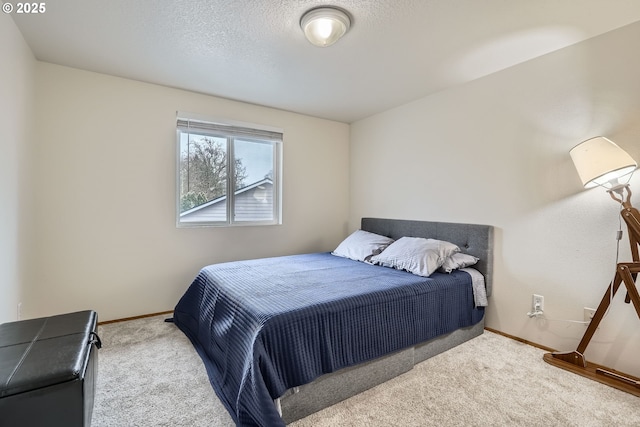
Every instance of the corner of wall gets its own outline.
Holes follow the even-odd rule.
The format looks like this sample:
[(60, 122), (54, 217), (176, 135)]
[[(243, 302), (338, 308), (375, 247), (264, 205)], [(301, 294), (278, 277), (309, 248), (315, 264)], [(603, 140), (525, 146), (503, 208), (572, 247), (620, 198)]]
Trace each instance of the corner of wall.
[(0, 59), (12, 66), (0, 67), (0, 108), (3, 113), (0, 117), (0, 181), (0, 197), (3, 201), (0, 207), (0, 256), (0, 322), (16, 320), (19, 316), (18, 306), (22, 299), (25, 285), (29, 251), (29, 216), (31, 193), (31, 180), (29, 171), (30, 159), (33, 142), (33, 125), (35, 90), (35, 75), (36, 59), (10, 16), (3, 13), (0, 17)]

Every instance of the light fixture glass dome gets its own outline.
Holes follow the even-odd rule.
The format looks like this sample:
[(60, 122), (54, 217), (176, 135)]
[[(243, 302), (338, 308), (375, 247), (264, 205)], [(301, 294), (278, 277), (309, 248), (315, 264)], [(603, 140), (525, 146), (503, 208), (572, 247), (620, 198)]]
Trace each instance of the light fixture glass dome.
[(307, 11), (301, 18), (300, 25), (307, 39), (313, 44), (320, 47), (326, 47), (332, 45), (349, 30), (351, 23), (349, 16), (341, 10), (331, 7), (322, 7)]

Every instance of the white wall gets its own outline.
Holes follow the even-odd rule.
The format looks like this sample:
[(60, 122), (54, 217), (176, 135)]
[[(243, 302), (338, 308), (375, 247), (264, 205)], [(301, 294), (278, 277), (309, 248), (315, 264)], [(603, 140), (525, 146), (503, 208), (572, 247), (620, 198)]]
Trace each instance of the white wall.
[[(583, 190), (567, 151), (583, 140), (598, 135), (608, 136), (640, 161), (640, 57), (632, 53), (640, 50), (640, 23), (632, 25), (447, 91), (435, 94), (351, 125), (351, 201), (349, 230), (357, 229), (361, 216), (370, 216), (490, 224), (496, 226), (496, 255), (494, 292), (486, 318), (489, 327), (559, 350), (575, 350), (586, 327), (556, 319), (583, 319), (583, 306), (597, 307), (615, 269), (615, 232), (618, 226), (619, 208), (602, 189)], [(623, 303), (624, 292), (619, 293), (586, 353), (587, 359), (640, 376), (640, 322), (632, 306)], [(544, 296), (547, 321), (527, 318), (533, 292)], [(640, 172), (631, 181), (636, 191), (632, 202), (640, 206)], [(627, 236), (622, 242), (622, 259), (630, 260)]]
[[(272, 109), (45, 63), (37, 63), (37, 180), (35, 224), (37, 250), (33, 252), (37, 285), (25, 297), (25, 314), (35, 316), (91, 308), (97, 310), (101, 320), (105, 320), (171, 310), (202, 266), (217, 262), (333, 249), (346, 234), (348, 211), (348, 125)], [(277, 127), (284, 129), (283, 226), (177, 229), (175, 225), (175, 119), (177, 110)]]
[(31, 130), (34, 124), (33, 107), (36, 62), (29, 48), (9, 15), (0, 14), (0, 57), (3, 61), (0, 65), (0, 227), (0, 323), (17, 320), (17, 306), (21, 299), (21, 290), (26, 280), (26, 259), (28, 227), (27, 221), (30, 189), (30, 180), (28, 171), (30, 163)]

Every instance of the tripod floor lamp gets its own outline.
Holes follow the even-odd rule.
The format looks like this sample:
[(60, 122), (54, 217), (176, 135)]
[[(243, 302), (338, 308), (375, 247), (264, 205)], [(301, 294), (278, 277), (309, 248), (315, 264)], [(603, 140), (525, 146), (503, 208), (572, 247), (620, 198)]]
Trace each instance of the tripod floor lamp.
[[(570, 150), (570, 154), (585, 188), (604, 186), (612, 198), (621, 205), (621, 215), (627, 225), (629, 240), (631, 246), (632, 262), (624, 262), (618, 263), (613, 281), (608, 287), (584, 335), (575, 351), (546, 353), (543, 360), (551, 364), (628, 392), (640, 397), (640, 378), (629, 375), (603, 366), (588, 362), (584, 356), (584, 352), (610, 306), (612, 298), (623, 284), (627, 292), (625, 299), (626, 304), (631, 303), (640, 319), (640, 296), (635, 281), (640, 269), (639, 247), (640, 243), (640, 213), (631, 204), (630, 199), (632, 194), (628, 183), (632, 174), (637, 168), (637, 163), (623, 150), (605, 137), (596, 137), (585, 141)], [(627, 176), (627, 182), (621, 184), (619, 180)]]

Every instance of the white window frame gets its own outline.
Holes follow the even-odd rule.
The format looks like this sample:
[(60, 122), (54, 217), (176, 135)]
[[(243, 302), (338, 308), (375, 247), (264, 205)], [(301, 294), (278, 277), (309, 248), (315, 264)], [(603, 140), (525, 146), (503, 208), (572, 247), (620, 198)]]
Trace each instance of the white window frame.
[[(176, 124), (176, 224), (177, 228), (205, 227), (251, 226), (264, 225), (282, 225), (282, 155), (283, 131), (277, 128), (225, 119), (206, 117), (192, 113), (178, 112)], [(226, 206), (227, 212), (225, 221), (181, 221), (181, 188), (180, 177), (181, 133), (187, 133), (191, 132), (203, 135), (227, 139), (227, 173)], [(234, 160), (234, 138), (238, 138), (244, 141), (252, 141), (268, 143), (272, 144), (273, 150), (273, 215), (271, 220), (246, 221), (234, 219), (235, 201), (235, 185)]]

